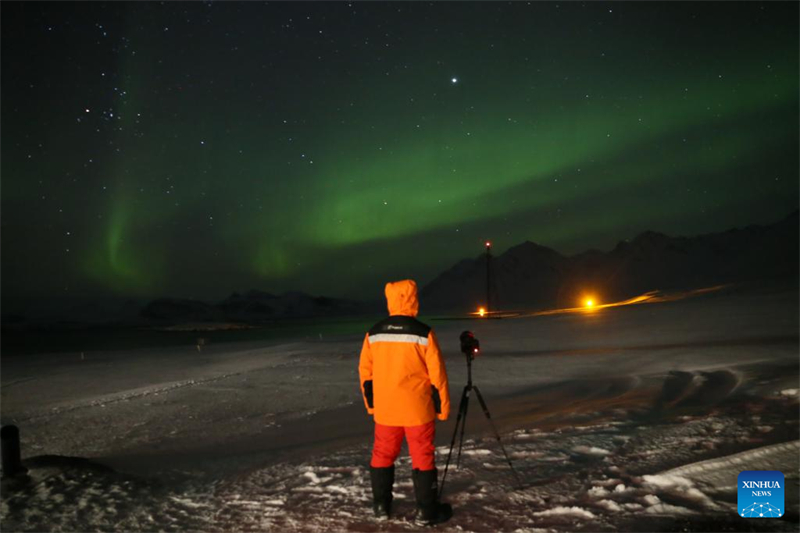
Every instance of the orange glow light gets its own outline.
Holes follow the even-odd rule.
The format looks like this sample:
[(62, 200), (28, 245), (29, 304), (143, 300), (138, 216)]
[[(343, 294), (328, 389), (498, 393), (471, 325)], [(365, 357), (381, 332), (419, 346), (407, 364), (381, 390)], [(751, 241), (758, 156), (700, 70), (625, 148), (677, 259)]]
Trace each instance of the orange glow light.
[(683, 291), (671, 293), (664, 293), (658, 290), (654, 290), (632, 298), (622, 301), (606, 303), (600, 302), (596, 296), (589, 297), (584, 295), (576, 302), (578, 306), (570, 308), (554, 309), (522, 314), (518, 316), (537, 316), (554, 315), (568, 313), (586, 313), (589, 311), (593, 312), (598, 310), (630, 305), (651, 304), (675, 301), (694, 297), (706, 293), (724, 290), (729, 288), (733, 285), (720, 285), (687, 291)]
[(486, 312), (485, 308), (481, 307), (478, 309), (478, 313), (481, 317), (485, 316)]

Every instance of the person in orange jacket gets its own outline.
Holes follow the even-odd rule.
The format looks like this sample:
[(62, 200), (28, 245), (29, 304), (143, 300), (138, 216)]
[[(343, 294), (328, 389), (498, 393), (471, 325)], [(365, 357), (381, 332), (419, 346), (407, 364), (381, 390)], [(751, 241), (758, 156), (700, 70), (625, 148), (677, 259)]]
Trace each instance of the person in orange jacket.
[(359, 371), (361, 388), (367, 412), (374, 417), (375, 426), (373, 451), (370, 466), (374, 514), (379, 519), (388, 518), (391, 511), (394, 462), (399, 454), (404, 435), (407, 441), (412, 461), (412, 476), (418, 509), (417, 519), (422, 523), (433, 524), (447, 520), (452, 513), (450, 505), (438, 503), (438, 487), (434, 456), (435, 420), (447, 420), (450, 410), (450, 399), (446, 369), (436, 337), (432, 329), (415, 318), (418, 313), (417, 285), (412, 279), (386, 283), (385, 292), (390, 316), (374, 325), (365, 336), (360, 356)]

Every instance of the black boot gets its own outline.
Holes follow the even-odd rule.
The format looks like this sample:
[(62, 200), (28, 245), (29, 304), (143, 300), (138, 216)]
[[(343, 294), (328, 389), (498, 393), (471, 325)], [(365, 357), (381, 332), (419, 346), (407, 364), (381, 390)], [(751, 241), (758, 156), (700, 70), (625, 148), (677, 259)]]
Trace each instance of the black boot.
[(395, 467), (394, 466), (381, 468), (370, 467), (370, 471), (373, 497), (373, 510), (376, 518), (381, 519), (385, 519), (389, 518), (391, 511), (391, 506), (393, 498), (392, 491), (394, 480)]
[(417, 504), (417, 514), (416, 521), (421, 525), (433, 525), (445, 522), (452, 517), (452, 509), (450, 505), (438, 502), (438, 494), (437, 469), (423, 471), (415, 468), (412, 472), (412, 476)]

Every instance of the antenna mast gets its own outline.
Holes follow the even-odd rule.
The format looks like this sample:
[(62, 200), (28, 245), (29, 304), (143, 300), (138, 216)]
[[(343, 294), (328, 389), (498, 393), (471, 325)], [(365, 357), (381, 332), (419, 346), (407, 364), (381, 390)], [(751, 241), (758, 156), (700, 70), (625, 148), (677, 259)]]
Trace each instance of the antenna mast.
[(491, 310), (490, 294), (491, 278), (491, 264), (490, 266), (491, 258), (491, 242), (487, 240), (485, 244), (486, 246), (486, 309), (487, 315)]

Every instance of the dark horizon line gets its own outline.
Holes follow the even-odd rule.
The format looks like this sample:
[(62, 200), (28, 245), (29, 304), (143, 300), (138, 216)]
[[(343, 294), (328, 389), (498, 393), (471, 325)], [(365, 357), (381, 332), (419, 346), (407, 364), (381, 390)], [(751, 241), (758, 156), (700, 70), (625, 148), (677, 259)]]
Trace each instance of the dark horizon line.
[[(277, 292), (251, 287), (244, 290), (230, 290), (228, 295), (219, 299), (200, 299), (188, 297), (177, 297), (165, 295), (147, 297), (119, 296), (63, 297), (65, 298), (51, 297), (51, 301), (59, 301), (63, 305), (67, 302), (71, 302), (70, 308), (93, 303), (118, 304), (132, 303), (140, 306), (156, 300), (164, 299), (178, 301), (190, 301), (213, 305), (221, 302), (235, 294), (242, 296), (252, 291), (267, 293), (279, 298), (291, 293), (298, 293), (314, 298), (327, 298), (340, 301), (348, 301), (361, 304), (370, 304), (382, 301), (382, 298), (370, 299), (343, 297), (333, 297), (320, 294), (313, 294), (297, 289), (293, 289)], [(528, 243), (550, 250), (559, 255), (566, 258), (575, 258), (588, 253), (611, 253), (623, 243), (631, 243), (643, 235), (652, 234), (663, 235), (669, 239), (692, 238), (698, 238), (751, 228), (763, 228), (779, 224), (795, 216), (800, 216), (800, 205), (786, 215), (768, 224), (750, 224), (743, 226), (736, 226), (722, 231), (703, 233), (692, 235), (672, 235), (652, 230), (645, 230), (630, 238), (618, 240), (614, 246), (606, 251), (595, 248), (589, 248), (583, 251), (572, 254), (566, 255), (551, 247), (542, 245), (528, 239), (508, 247), (501, 253), (494, 257), (499, 258), (510, 250)], [(452, 266), (433, 275), (428, 282), (419, 286), (420, 292), (427, 285), (452, 267)], [(25, 315), (17, 310), (13, 310), (9, 312), (2, 311), (2, 318), (3, 322), (9, 316)], [(478, 258), (483, 256), (483, 252), (477, 256), (465, 257), (454, 261), (453, 265)], [(1, 302), (0, 312), (7, 302)], [(41, 314), (41, 310), (36, 314)]]

